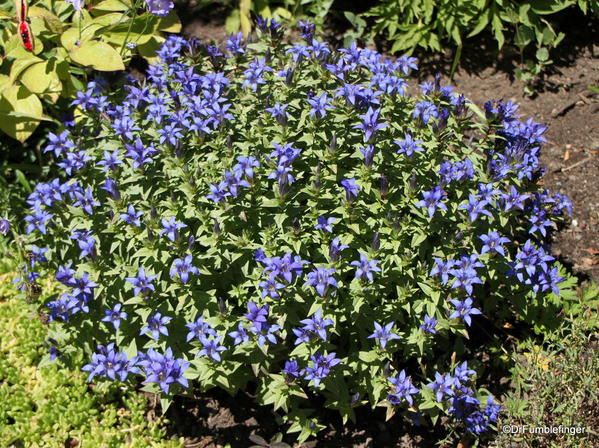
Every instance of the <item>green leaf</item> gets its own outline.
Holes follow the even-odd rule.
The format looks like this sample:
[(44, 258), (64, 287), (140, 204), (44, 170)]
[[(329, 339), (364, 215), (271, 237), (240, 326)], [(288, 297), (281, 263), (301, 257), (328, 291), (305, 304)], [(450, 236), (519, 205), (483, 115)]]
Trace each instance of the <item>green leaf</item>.
[(104, 0), (94, 6), (91, 10), (92, 13), (96, 11), (128, 11), (131, 7), (130, 3), (125, 1), (119, 0)]
[(226, 19), (225, 22), (225, 29), (227, 33), (233, 33), (237, 32), (240, 28), (240, 14), (239, 9), (234, 9)]
[(59, 92), (62, 90), (62, 84), (55, 69), (56, 65), (56, 59), (50, 59), (50, 60), (34, 64), (24, 71), (20, 79), (21, 83), (25, 85), (32, 93)]
[[(29, 91), (24, 85), (17, 88), (6, 89), (0, 97), (0, 115), (4, 115), (0, 122), (0, 129), (13, 138), (19, 141), (24, 142), (35, 130), (40, 123), (43, 112), (43, 108), (41, 102), (37, 96)], [(19, 116), (9, 113), (16, 112)]]
[(116, 71), (125, 69), (121, 56), (114, 48), (104, 42), (96, 41), (89, 41), (81, 44), (81, 46), (73, 48), (70, 52), (71, 59), (76, 62), (84, 66), (92, 68), (99, 71)]
[(536, 53), (536, 57), (540, 62), (544, 62), (548, 60), (549, 58), (549, 53), (547, 49), (545, 48), (539, 48)]

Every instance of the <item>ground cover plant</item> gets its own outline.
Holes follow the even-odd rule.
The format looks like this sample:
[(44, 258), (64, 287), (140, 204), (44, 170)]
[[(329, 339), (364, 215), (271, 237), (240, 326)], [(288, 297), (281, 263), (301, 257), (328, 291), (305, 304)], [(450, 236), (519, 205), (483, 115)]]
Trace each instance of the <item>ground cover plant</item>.
[(65, 360), (83, 348), (90, 381), (145, 381), (147, 390), (161, 393), (166, 408), (174, 395), (195, 387), (221, 387), (231, 392), (254, 384), (259, 401), (281, 409), (300, 442), (322, 428), (311, 416), (310, 403), (321, 397), (346, 420), (354, 417), (353, 407), (367, 404), (427, 425), (445, 421), (456, 431), (479, 435), (491, 429), (500, 407), (489, 391), (477, 386), (477, 370), (484, 371), (465, 342), (475, 327), (515, 316), (543, 330), (547, 311), (575, 295), (574, 283), (543, 245), (549, 231), (571, 211), (569, 199), (542, 189), (536, 182), (541, 171), (538, 156), (545, 126), (518, 117), (516, 104), (489, 100), (483, 112), (436, 78), (433, 82), (410, 86), (410, 72), (417, 69), (416, 59), (405, 56), (393, 61), (355, 44), (337, 51), (315, 38), (310, 23), (300, 25), (305, 44), (287, 44), (280, 24), (258, 18), (258, 39), (247, 42), (238, 33), (221, 46), (202, 45), (172, 35), (160, 49), (144, 80), (127, 79), (124, 97), (103, 91), (101, 83), (91, 83), (74, 101), (83, 114), (79, 122), (51, 136), (46, 151), (56, 158), (65, 175), (46, 184), (39, 184), (29, 198), (30, 212), (24, 222), (26, 263), (18, 287), (35, 294), (39, 276), (53, 275), (64, 288), (40, 306), (51, 322), (52, 337)]
[[(0, 446), (56, 447), (62, 446), (113, 447), (125, 446), (136, 447), (171, 447), (182, 446), (178, 440), (167, 440), (162, 417), (152, 422), (146, 420), (146, 397), (131, 391), (122, 392), (117, 384), (111, 385), (102, 392), (92, 391), (86, 381), (86, 374), (75, 368), (66, 368), (53, 363), (37, 366), (49, 346), (45, 327), (38, 318), (35, 305), (16, 299), (10, 283), (15, 274), (3, 273), (0, 277), (0, 326), (3, 330), (0, 334), (0, 433)], [(52, 282), (44, 282), (45, 294), (51, 294), (55, 288)]]
[(559, 328), (544, 335), (543, 340), (536, 338), (528, 338), (520, 343), (518, 348), (513, 354), (515, 362), (512, 370), (512, 379), (515, 390), (505, 402), (502, 419), (503, 424), (538, 427), (550, 426), (583, 427), (585, 432), (577, 434), (511, 434), (499, 433), (494, 443), (498, 447), (515, 445), (525, 447), (595, 447), (599, 441), (599, 436), (595, 430), (599, 416), (599, 397), (597, 393), (597, 379), (599, 375), (599, 359), (597, 341), (599, 294), (596, 283), (581, 288), (581, 300), (578, 306), (578, 314), (568, 314)]

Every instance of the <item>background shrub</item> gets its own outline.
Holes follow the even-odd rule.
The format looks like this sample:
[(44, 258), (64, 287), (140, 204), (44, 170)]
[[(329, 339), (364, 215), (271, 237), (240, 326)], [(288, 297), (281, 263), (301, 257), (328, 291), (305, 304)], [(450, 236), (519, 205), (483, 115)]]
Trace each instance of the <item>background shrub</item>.
[(43, 0), (34, 1), (29, 5), (28, 18), (33, 44), (32, 51), (27, 50), (19, 39), (17, 16), (15, 9), (16, 2), (5, 0), (0, 3), (0, 45), (2, 49), (2, 60), (0, 64), (0, 130), (21, 142), (29, 137), (41, 122), (59, 118), (68, 119), (60, 116), (76, 92), (84, 88), (90, 69), (101, 71), (116, 71), (125, 69), (125, 64), (134, 54), (152, 58), (163, 41), (162, 32), (180, 32), (180, 24), (175, 12), (165, 15), (174, 5), (169, 1), (163, 3), (171, 6), (165, 10), (154, 8), (155, 1), (148, 2), (149, 12), (139, 13), (145, 4), (140, 1), (93, 1), (74, 0), (70, 2)]
[(28, 256), (19, 285), (24, 291), (36, 285), (39, 268), (54, 275), (65, 287), (42, 305), (53, 322), (52, 335), (65, 357), (83, 347), (89, 358), (84, 368), (91, 377), (131, 381), (141, 374), (149, 391), (162, 391), (164, 408), (184, 387), (221, 387), (231, 392), (254, 383), (260, 401), (282, 410), (302, 441), (321, 428), (305, 406), (316, 399), (339, 411), (346, 422), (357, 405), (381, 406), (417, 421), (434, 423), (447, 414), (456, 430), (482, 434), (496, 420), (498, 407), (489, 392), (476, 386), (485, 365), (474, 359), (478, 347), (471, 328), (500, 323), (514, 315), (542, 327), (545, 310), (568, 298), (575, 283), (542, 245), (549, 230), (571, 209), (570, 201), (536, 186), (544, 127), (531, 121), (520, 122), (514, 103), (487, 102), (484, 113), (439, 80), (411, 87), (406, 80), (417, 61), (405, 56), (394, 61), (355, 45), (337, 51), (313, 38), (313, 28), (303, 23), (301, 33), (308, 44), (286, 44), (280, 24), (258, 18), (259, 42), (247, 43), (237, 34), (220, 47), (204, 46), (175, 37), (168, 38), (143, 81), (127, 80), (125, 97), (109, 96), (98, 82), (76, 96), (84, 115), (79, 123), (53, 136), (45, 150), (55, 155), (66, 176), (36, 187), (28, 201), (32, 213), (24, 219)]

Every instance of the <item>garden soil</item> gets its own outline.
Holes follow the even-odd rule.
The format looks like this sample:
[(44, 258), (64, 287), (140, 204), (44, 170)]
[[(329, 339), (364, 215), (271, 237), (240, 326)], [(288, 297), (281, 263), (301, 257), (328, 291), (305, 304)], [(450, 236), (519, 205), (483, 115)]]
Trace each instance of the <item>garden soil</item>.
[[(452, 85), (481, 107), (486, 100), (503, 98), (521, 104), (520, 115), (548, 126), (547, 142), (543, 147), (541, 161), (547, 171), (539, 181), (547, 189), (567, 195), (574, 203), (572, 219), (563, 228), (552, 231), (552, 253), (583, 280), (599, 281), (599, 95), (592, 92), (587, 86), (599, 86), (599, 24), (575, 16), (564, 20), (570, 20), (568, 36), (561, 46), (550, 71), (540, 79), (534, 96), (524, 95), (523, 84), (514, 79), (515, 69), (518, 65), (518, 55), (498, 54), (491, 40), (482, 37), (462, 54), (460, 69), (453, 75)], [(270, 408), (256, 405), (251, 394), (239, 392), (234, 398), (220, 390), (214, 389), (190, 398), (177, 397), (167, 416), (171, 421), (170, 430), (173, 436), (184, 437), (188, 448), (245, 447), (255, 445), (248, 437), (257, 433), (269, 443), (279, 430), (278, 417)], [(408, 425), (395, 418), (386, 423), (384, 413), (359, 409), (357, 423), (342, 425), (339, 416), (327, 410), (321, 410), (325, 429), (319, 434), (318, 441), (305, 442), (301, 448), (340, 447), (370, 447), (409, 448), (435, 446), (441, 436), (414, 425)], [(183, 16), (185, 34), (206, 41), (221, 40), (226, 36), (222, 24), (227, 11), (214, 7), (206, 17)], [(420, 59), (419, 81), (430, 79), (438, 72), (448, 79), (453, 55), (449, 53)], [(333, 23), (327, 41), (339, 41), (341, 33)], [(466, 448), (470, 444), (464, 439), (459, 446)], [(386, 45), (383, 41), (378, 47), (384, 51)], [(285, 437), (284, 441), (292, 443), (293, 437)], [(149, 418), (160, 409), (150, 410)]]

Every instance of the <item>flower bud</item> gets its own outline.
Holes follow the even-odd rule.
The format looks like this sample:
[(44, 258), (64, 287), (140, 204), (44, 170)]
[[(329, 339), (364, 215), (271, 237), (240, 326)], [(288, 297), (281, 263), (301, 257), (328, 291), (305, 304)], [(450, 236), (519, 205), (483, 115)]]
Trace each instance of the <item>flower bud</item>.
[(376, 251), (379, 250), (380, 246), (380, 236), (379, 232), (375, 232), (371, 246), (372, 249)]
[(213, 231), (216, 235), (220, 235), (222, 232), (220, 225), (217, 219), (215, 218), (213, 218)]
[(413, 172), (411, 176), (409, 187), (409, 191), (413, 193), (416, 189), (417, 183), (417, 176), (415, 172)]
[(336, 151), (337, 147), (337, 138), (335, 133), (333, 133), (331, 137), (329, 148), (331, 153), (333, 153)]
[(291, 86), (293, 82), (293, 79), (295, 71), (294, 69), (289, 69), (287, 72), (285, 79), (285, 82), (287, 86)]
[(227, 305), (225, 300), (223, 297), (219, 296), (218, 299), (218, 305), (220, 313), (223, 314), (227, 312)]
[(8, 220), (4, 219), (0, 219), (0, 233), (4, 235), (6, 235), (10, 229), (10, 223)]
[(388, 193), (388, 180), (386, 176), (382, 175), (381, 174), (380, 181), (380, 189), (381, 197), (384, 201), (387, 197)]
[(293, 230), (296, 235), (299, 235), (301, 228), (299, 219), (296, 217), (295, 217), (292, 222)]

